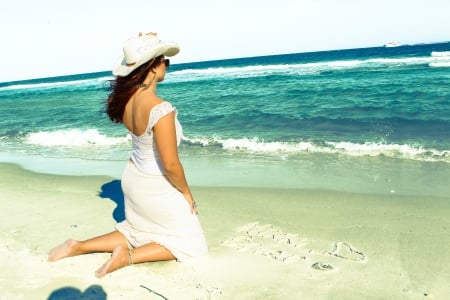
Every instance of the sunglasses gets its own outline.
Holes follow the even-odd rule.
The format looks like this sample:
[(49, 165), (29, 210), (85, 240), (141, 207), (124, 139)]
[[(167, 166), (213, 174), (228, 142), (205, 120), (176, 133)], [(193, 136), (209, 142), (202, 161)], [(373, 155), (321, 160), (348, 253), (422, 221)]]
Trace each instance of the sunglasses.
[(162, 61), (165, 65), (166, 69), (168, 69), (170, 65), (170, 60), (168, 59), (162, 59)]

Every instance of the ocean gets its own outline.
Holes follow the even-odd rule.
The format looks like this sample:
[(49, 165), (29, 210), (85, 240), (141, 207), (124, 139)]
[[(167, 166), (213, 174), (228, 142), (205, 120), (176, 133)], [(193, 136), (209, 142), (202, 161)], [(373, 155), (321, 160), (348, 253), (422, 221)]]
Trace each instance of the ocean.
[[(193, 185), (273, 187), (340, 190), (352, 192), (418, 194), (448, 197), (450, 189), (450, 42), (442, 43), (341, 50), (279, 55), (178, 64), (175, 56), (164, 82), (158, 86), (159, 95), (177, 107), (185, 133), (179, 152), (189, 180)], [(108, 82), (112, 78), (111, 71), (0, 83), (0, 161), (17, 163), (38, 172), (77, 175), (100, 174), (118, 177), (129, 156), (131, 147), (130, 139), (124, 127), (110, 122), (104, 111)]]

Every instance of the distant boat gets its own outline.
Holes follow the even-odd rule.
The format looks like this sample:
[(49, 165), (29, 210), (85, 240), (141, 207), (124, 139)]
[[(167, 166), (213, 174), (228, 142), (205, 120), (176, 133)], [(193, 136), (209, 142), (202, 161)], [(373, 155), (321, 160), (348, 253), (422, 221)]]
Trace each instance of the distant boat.
[(390, 42), (384, 45), (386, 47), (397, 47), (403, 45), (399, 42)]

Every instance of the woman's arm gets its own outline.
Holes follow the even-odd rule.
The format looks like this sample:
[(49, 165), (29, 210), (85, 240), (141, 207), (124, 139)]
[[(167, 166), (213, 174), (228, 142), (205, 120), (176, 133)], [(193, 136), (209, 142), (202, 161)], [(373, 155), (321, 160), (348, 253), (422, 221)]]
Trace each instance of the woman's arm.
[(175, 113), (172, 112), (158, 120), (158, 121), (153, 128), (155, 140), (159, 153), (161, 161), (166, 172), (166, 175), (169, 180), (184, 196), (188, 202), (191, 208), (191, 212), (197, 212), (196, 209), (195, 203), (186, 179), (183, 167), (179, 159), (178, 153), (175, 124)]

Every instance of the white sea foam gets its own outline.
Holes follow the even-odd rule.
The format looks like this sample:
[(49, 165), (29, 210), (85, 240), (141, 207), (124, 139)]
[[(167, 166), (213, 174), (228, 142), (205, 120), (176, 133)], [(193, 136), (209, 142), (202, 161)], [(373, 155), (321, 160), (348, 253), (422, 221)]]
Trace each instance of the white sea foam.
[(76, 129), (65, 129), (67, 130), (45, 131), (41, 131), (29, 134), (26, 139), (26, 143), (31, 144), (50, 147), (57, 146), (64, 146), (79, 147), (92, 145), (103, 146), (109, 146), (124, 143), (128, 141), (130, 137), (109, 137), (100, 133), (95, 129), (88, 129), (84, 130)]
[(423, 156), (429, 156), (429, 154), (438, 155), (450, 154), (450, 151), (439, 151), (432, 149), (426, 149), (420, 146), (415, 147), (405, 144), (402, 145), (398, 144), (370, 143), (368, 142), (361, 144), (346, 142), (329, 142), (327, 143), (332, 151), (333, 152), (342, 152), (348, 155), (353, 156), (378, 156), (382, 155), (390, 157), (406, 158), (413, 159), (423, 159)]
[[(450, 163), (450, 150), (440, 150), (405, 144), (393, 144), (370, 142), (363, 143), (345, 142), (326, 142), (316, 143), (309, 141), (294, 141), (290, 142), (274, 141), (266, 141), (260, 138), (221, 138), (217, 136), (211, 137), (184, 137), (183, 141), (189, 146), (201, 146), (207, 151), (238, 153), (242, 154), (271, 156), (286, 159), (295, 159), (296, 155), (313, 154), (334, 154), (355, 157), (361, 157), (365, 156), (376, 157), (384, 156), (394, 158), (424, 161), (440, 161)], [(74, 157), (84, 152), (83, 147), (93, 147), (116, 146), (129, 148), (130, 136), (118, 137), (112, 137), (100, 133), (95, 129), (80, 130), (75, 129), (52, 131), (41, 131), (29, 134), (25, 140), (26, 144), (42, 146), (50, 149), (63, 147), (68, 149), (76, 148)]]
[(0, 87), (0, 91), (15, 90), (29, 90), (36, 89), (45, 90), (57, 88), (61, 87), (66, 88), (70, 86), (77, 87), (83, 87), (100, 86), (112, 77), (100, 77), (102, 78), (86, 79), (75, 80), (67, 81), (62, 81), (50, 82), (36, 83), (16, 84), (12, 83), (11, 85), (3, 86), (5, 87)]
[(432, 53), (431, 51), (431, 56), (436, 57), (450, 57), (450, 51), (433, 51)]
[(226, 139), (221, 141), (222, 147), (227, 150), (247, 150), (255, 152), (260, 152), (269, 153), (278, 152), (293, 153), (309, 151), (320, 152), (320, 148), (309, 142), (290, 143), (284, 142), (266, 142), (263, 140), (256, 138), (249, 139), (247, 138), (240, 139)]
[(450, 59), (449, 61), (439, 62), (433, 62), (428, 65), (431, 67), (450, 67)]
[(202, 69), (188, 69), (171, 72), (166, 81), (177, 82), (192, 81), (210, 79), (215, 77), (222, 78), (256, 77), (261, 76), (281, 74), (286, 75), (286, 74), (301, 75), (320, 74), (321, 72), (359, 68), (399, 67), (416, 65), (443, 66), (448, 66), (450, 58), (449, 51), (442, 52), (433, 52), (428, 56), (417, 57), (381, 58), (376, 58), (356, 60), (342, 60), (304, 63), (286, 64), (259, 65), (240, 67), (222, 67)]
[(238, 151), (257, 154), (278, 155), (290, 155), (306, 153), (314, 153), (339, 154), (356, 157), (361, 156), (383, 156), (397, 158), (428, 161), (441, 161), (450, 162), (450, 150), (445, 150), (427, 149), (420, 146), (413, 146), (405, 144), (390, 144), (369, 142), (363, 143), (341, 142), (326, 142), (319, 144), (305, 141), (299, 142), (286, 142), (268, 141), (258, 138), (223, 139), (215, 137), (210, 139), (204, 138), (193, 138), (186, 139), (189, 143), (198, 144), (204, 147), (211, 145), (218, 145), (223, 149), (227, 151)]
[(439, 51), (434, 51), (432, 52), (431, 53), (431, 57), (434, 59), (429, 64), (430, 67), (450, 67), (450, 51), (443, 51), (437, 52)]
[(430, 57), (409, 57), (407, 58), (383, 58), (369, 59), (364, 62), (369, 63), (376, 63), (382, 65), (412, 65), (428, 63), (433, 59)]
[(276, 74), (315, 74), (321, 71), (352, 68), (359, 65), (363, 62), (359, 60), (350, 60), (346, 61), (331, 61), (310, 63), (296, 64), (259, 65), (240, 67), (224, 67), (201, 69), (188, 69), (172, 72), (168, 78), (169, 81), (188, 81), (206, 79), (211, 79), (211, 77), (229, 78), (244, 77), (253, 77)]

